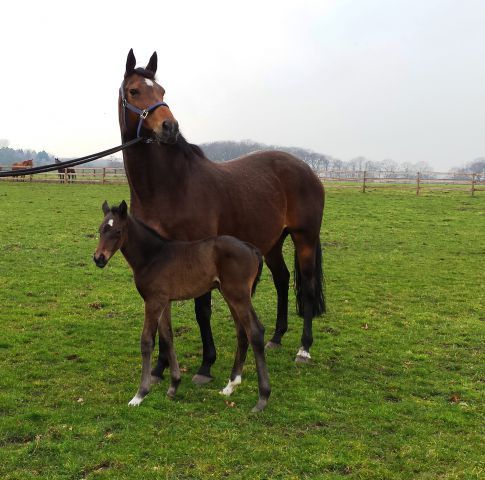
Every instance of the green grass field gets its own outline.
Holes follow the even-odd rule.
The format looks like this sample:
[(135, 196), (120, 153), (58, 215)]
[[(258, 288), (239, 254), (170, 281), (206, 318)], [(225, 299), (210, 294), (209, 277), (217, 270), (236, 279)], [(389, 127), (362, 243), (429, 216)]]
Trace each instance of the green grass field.
[[(295, 314), (293, 293), (290, 297), (290, 326), (282, 348), (266, 355), (273, 389), (268, 408), (260, 415), (249, 414), (258, 394), (253, 357), (249, 354), (243, 383), (228, 401), (217, 392), (227, 383), (236, 343), (233, 323), (219, 293), (214, 294), (213, 330), (218, 351), (214, 383), (199, 388), (190, 379), (200, 363), (201, 346), (192, 302), (178, 303), (173, 309), (176, 350), (185, 375), (175, 401), (166, 398), (167, 380), (155, 387), (138, 409), (126, 405), (137, 389), (141, 364), (138, 344), (144, 311), (124, 259), (119, 253), (105, 270), (96, 269), (92, 261), (103, 200), (114, 202), (129, 198), (127, 186), (22, 184), (2, 182), (0, 190), (0, 479), (208, 479), (484, 479), (484, 389), (485, 195), (470, 196), (465, 192), (421, 194), (388, 190), (363, 194), (353, 190), (329, 189), (322, 237), (325, 247), (325, 267), (329, 313), (315, 321), (311, 365), (297, 366), (294, 361), (301, 333), (301, 320)], [(274, 326), (276, 297), (267, 268), (253, 302), (270, 336)], [(291, 242), (286, 243), (288, 262), (292, 265)]]

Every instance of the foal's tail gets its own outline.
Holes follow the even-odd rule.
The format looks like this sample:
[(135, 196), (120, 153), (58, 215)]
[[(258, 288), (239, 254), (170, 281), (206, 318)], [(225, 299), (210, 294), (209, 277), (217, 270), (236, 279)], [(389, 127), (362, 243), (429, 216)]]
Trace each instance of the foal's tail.
[(257, 257), (258, 259), (258, 270), (254, 281), (252, 286), (251, 295), (252, 296), (256, 293), (256, 288), (260, 280), (262, 272), (263, 266), (263, 258), (261, 253), (260, 250), (253, 245), (249, 243), (245, 242), (248, 247), (252, 250)]
[[(319, 239), (315, 251), (315, 263), (313, 273), (314, 281), (308, 296), (313, 308), (312, 317), (319, 316), (326, 312), (325, 293), (324, 295), (325, 286), (323, 268), (321, 243)], [(295, 249), (294, 276), (294, 285), (297, 303), (297, 312), (299, 316), (303, 317), (304, 311), (304, 299), (305, 293), (303, 290), (301, 273), (296, 251)]]

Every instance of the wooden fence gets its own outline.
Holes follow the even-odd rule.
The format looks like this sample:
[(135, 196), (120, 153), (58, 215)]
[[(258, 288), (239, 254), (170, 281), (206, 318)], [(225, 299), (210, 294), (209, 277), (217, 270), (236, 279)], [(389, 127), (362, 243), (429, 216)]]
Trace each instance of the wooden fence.
[[(337, 187), (342, 188), (357, 188), (364, 192), (380, 188), (409, 189), (415, 190), (417, 195), (426, 190), (454, 191), (459, 190), (468, 191), (473, 195), (479, 191), (485, 191), (485, 174), (478, 174), (431, 172), (419, 172), (415, 173), (403, 172), (364, 171), (344, 171), (327, 170), (317, 172), (318, 176), (324, 183), (327, 188)], [(30, 182), (94, 184), (127, 184), (124, 168), (100, 167), (76, 167), (65, 173), (51, 172), (20, 177), (12, 177), (0, 178), (0, 180)], [(3, 166), (4, 170), (10, 168)]]
[(357, 188), (364, 192), (380, 188), (407, 189), (415, 190), (417, 196), (424, 190), (430, 190), (453, 191), (461, 190), (468, 191), (473, 195), (478, 191), (485, 191), (485, 174), (479, 174), (475, 173), (471, 174), (454, 172), (418, 172), (414, 173), (404, 172), (362, 171), (318, 171), (319, 178), (325, 183), (325, 187)]

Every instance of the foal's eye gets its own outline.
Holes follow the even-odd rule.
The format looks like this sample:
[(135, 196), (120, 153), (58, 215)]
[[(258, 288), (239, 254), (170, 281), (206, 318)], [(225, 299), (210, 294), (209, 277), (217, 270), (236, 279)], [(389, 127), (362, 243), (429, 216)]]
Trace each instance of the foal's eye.
[(140, 92), (136, 89), (129, 89), (129, 91), (130, 95), (135, 96)]

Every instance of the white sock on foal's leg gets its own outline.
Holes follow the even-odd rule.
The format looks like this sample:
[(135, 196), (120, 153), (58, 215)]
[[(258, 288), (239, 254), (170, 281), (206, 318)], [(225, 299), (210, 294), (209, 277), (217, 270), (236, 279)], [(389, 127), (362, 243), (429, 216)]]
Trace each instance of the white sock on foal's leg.
[(240, 385), (242, 381), (242, 379), (241, 375), (237, 375), (233, 381), (229, 380), (229, 381), (227, 385), (224, 389), (219, 392), (222, 394), (228, 396), (230, 396), (238, 385)]

